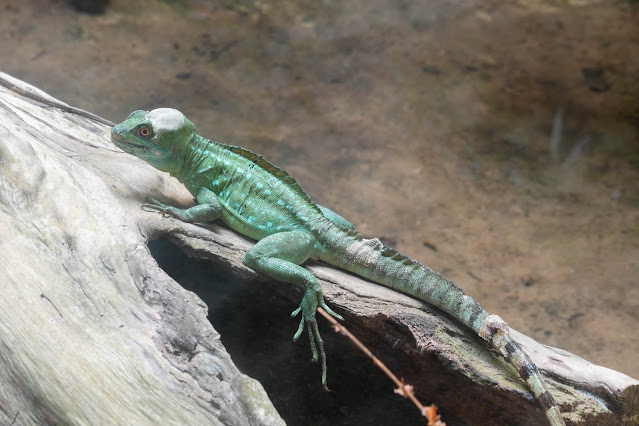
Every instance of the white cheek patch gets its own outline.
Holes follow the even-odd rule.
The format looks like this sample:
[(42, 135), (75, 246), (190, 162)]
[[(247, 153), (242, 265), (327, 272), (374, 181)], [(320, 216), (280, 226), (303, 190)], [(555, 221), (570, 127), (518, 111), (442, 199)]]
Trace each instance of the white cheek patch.
[(159, 108), (146, 113), (146, 118), (152, 122), (154, 132), (157, 134), (179, 130), (185, 125), (185, 116), (180, 111), (169, 108)]

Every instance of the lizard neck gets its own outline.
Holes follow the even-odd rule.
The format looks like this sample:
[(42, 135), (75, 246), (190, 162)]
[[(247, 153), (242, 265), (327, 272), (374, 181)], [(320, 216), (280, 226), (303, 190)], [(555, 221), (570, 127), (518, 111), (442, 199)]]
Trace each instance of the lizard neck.
[(209, 145), (214, 143), (194, 133), (192, 133), (188, 142), (184, 144), (182, 152), (176, 152), (173, 161), (174, 168), (168, 172), (177, 179), (181, 182), (186, 184), (191, 181), (206, 162), (209, 155)]

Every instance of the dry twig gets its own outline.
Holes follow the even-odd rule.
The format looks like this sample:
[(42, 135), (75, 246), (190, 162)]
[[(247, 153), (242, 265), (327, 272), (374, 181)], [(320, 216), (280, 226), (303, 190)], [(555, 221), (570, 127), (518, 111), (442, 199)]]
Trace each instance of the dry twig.
[(318, 306), (317, 311), (330, 322), (336, 332), (344, 334), (363, 352), (394, 382), (397, 387), (394, 392), (411, 400), (418, 408), (424, 417), (428, 418), (428, 426), (445, 426), (446, 424), (441, 421), (440, 417), (437, 413), (437, 406), (433, 405), (427, 406), (422, 405), (420, 401), (414, 396), (413, 385), (405, 384), (403, 379), (398, 379), (366, 346), (347, 330), (344, 326), (339, 323), (322, 308)]

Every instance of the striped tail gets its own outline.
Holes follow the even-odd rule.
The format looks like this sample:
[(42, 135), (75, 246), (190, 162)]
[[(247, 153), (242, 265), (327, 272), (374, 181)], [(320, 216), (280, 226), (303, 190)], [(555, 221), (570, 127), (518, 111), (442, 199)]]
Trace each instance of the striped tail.
[(508, 327), (504, 321), (497, 315), (489, 315), (486, 319), (479, 334), (482, 338), (490, 342), (494, 348), (500, 351), (506, 360), (513, 365), (527, 385), (537, 400), (545, 411), (546, 416), (552, 426), (561, 425), (565, 425), (558, 406), (556, 402), (548, 390), (536, 366), (515, 340), (513, 340), (508, 331)]
[(382, 244), (379, 239), (364, 239), (358, 232), (337, 227), (331, 227), (323, 232), (325, 251), (320, 258), (325, 261), (377, 283), (408, 294), (437, 307), (451, 315), (489, 342), (514, 366), (544, 410), (551, 426), (561, 426), (565, 425), (557, 404), (548, 390), (536, 366), (519, 345), (511, 338), (506, 324), (499, 316), (488, 314), (478, 303), (450, 281), (434, 271)]

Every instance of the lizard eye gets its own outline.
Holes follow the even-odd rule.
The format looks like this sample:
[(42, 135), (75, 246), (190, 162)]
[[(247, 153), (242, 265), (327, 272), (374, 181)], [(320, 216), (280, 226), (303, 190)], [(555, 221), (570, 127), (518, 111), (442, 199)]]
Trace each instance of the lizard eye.
[(140, 137), (147, 138), (151, 136), (152, 132), (152, 131), (149, 127), (145, 126), (139, 128), (137, 132)]

